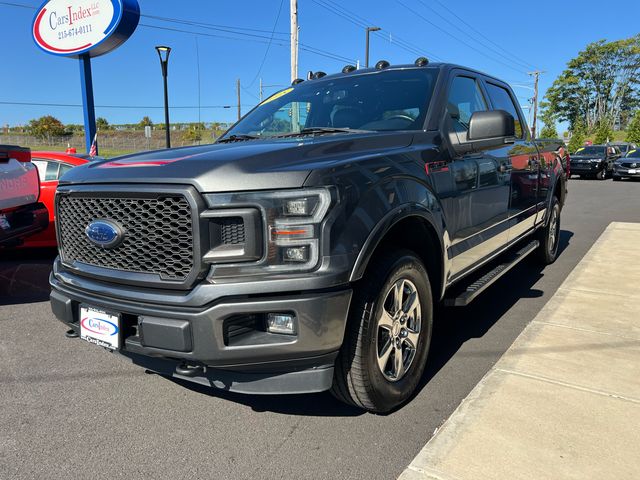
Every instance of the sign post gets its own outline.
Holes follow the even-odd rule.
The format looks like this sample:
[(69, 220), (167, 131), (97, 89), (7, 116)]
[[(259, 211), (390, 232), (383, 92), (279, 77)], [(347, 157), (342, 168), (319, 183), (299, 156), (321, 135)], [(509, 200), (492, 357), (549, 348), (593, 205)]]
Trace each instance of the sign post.
[(134, 32), (139, 22), (140, 10), (137, 0), (46, 0), (37, 11), (33, 21), (32, 32), (35, 43), (40, 49), (49, 54), (79, 59), (80, 64), (81, 89), (83, 102), (85, 135), (87, 153), (89, 153), (96, 131), (95, 114), (91, 68), (91, 58), (106, 54), (124, 43)]

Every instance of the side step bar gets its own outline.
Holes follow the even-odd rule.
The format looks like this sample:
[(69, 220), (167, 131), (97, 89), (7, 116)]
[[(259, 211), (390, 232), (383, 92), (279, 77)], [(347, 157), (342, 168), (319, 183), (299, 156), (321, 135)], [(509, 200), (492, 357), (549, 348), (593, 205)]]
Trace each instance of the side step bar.
[(444, 300), (445, 306), (466, 306), (472, 302), (477, 296), (489, 287), (532, 252), (536, 250), (540, 244), (539, 240), (534, 240), (513, 254), (507, 262), (498, 265), (467, 287), (462, 293), (455, 297), (447, 298)]

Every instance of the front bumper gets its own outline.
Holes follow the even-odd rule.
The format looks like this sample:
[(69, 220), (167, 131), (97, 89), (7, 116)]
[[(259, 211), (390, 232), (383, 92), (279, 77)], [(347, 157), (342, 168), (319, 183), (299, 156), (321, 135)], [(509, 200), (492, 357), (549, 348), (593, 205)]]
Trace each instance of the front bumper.
[[(348, 288), (275, 294), (249, 295), (220, 298), (200, 308), (159, 303), (131, 302), (82, 290), (61, 282), (52, 274), (50, 281), (52, 287), (51, 304), (53, 312), (58, 319), (79, 334), (79, 308), (83, 304), (120, 314), (123, 327), (120, 353), (139, 365), (156, 372), (232, 391), (247, 393), (297, 393), (321, 391), (330, 389), (333, 372), (333, 362), (342, 343), (352, 291)], [(294, 314), (297, 322), (295, 336), (269, 333), (259, 319), (268, 312), (285, 312)]]
[(575, 174), (577, 175), (582, 174), (597, 174), (605, 168), (605, 165), (598, 163), (570, 163), (570, 171), (572, 175)]
[(640, 178), (640, 167), (636, 168), (629, 168), (618, 166), (616, 164), (614, 171), (614, 175), (619, 177)]

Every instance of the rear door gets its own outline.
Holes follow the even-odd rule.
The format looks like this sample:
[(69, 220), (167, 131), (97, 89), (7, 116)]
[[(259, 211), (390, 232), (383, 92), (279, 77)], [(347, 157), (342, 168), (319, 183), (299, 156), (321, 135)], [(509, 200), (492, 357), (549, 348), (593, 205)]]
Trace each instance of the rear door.
[(510, 193), (508, 213), (509, 221), (509, 241), (516, 240), (534, 227), (539, 212), (540, 170), (540, 158), (535, 144), (532, 140), (520, 108), (516, 106), (515, 98), (509, 87), (505, 84), (496, 80), (487, 78), (484, 83), (493, 110), (503, 110), (511, 114), (515, 121), (515, 133), (516, 139), (513, 144), (506, 145), (495, 151), (495, 155), (505, 164), (509, 165), (511, 170), (510, 181)]
[(510, 173), (496, 153), (501, 151), (501, 147), (475, 151), (467, 147), (467, 135), (470, 118), (474, 112), (488, 110), (490, 106), (476, 73), (459, 70), (452, 73), (447, 94), (447, 103), (444, 126), (447, 137), (453, 146), (452, 158), (448, 165), (451, 181), (449, 189), (440, 189), (439, 194), (447, 220), (447, 229), (451, 243), (448, 253), (451, 264), (452, 279), (465, 273), (484, 260), (507, 243), (508, 239), (507, 215), (510, 185), (509, 179)]

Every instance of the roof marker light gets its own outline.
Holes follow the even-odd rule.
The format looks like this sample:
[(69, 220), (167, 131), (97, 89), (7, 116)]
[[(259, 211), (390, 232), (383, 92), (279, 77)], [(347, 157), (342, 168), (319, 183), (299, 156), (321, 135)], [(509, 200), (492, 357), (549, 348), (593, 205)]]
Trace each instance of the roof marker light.
[(376, 63), (375, 68), (379, 70), (385, 69), (389, 67), (390, 65), (391, 64), (387, 61), (385, 60), (381, 60)]
[(419, 66), (420, 67), (425, 66), (429, 64), (429, 60), (425, 57), (418, 57), (415, 62), (415, 66)]

